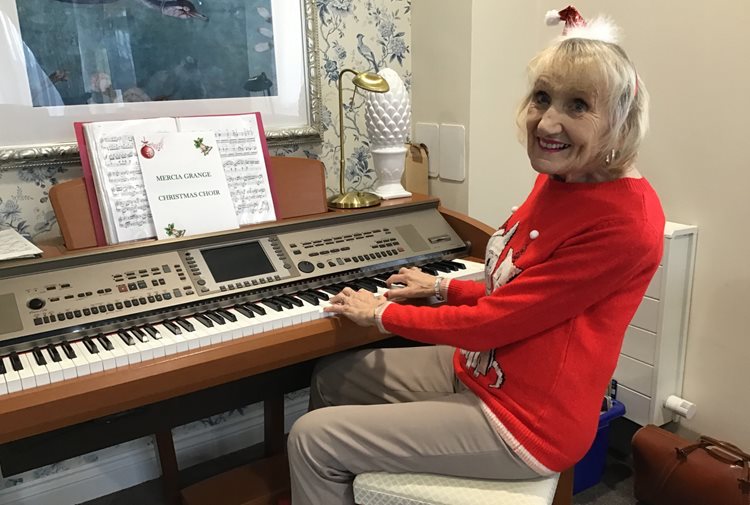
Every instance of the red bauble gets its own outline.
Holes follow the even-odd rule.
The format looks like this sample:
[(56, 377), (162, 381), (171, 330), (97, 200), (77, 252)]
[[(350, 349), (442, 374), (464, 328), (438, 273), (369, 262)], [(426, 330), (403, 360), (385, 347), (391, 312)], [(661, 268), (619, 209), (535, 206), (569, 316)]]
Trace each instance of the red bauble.
[(141, 149), (141, 154), (144, 158), (149, 159), (153, 158), (155, 154), (155, 152), (153, 148), (149, 145), (144, 145)]

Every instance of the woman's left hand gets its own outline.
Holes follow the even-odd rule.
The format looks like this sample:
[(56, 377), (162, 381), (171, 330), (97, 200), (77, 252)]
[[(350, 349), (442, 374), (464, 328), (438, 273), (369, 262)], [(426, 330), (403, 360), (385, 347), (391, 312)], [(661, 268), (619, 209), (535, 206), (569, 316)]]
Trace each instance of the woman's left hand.
[(329, 312), (346, 316), (356, 324), (362, 326), (373, 326), (375, 323), (375, 309), (388, 301), (383, 298), (376, 298), (371, 292), (364, 289), (357, 291), (347, 287), (338, 294), (329, 299), (331, 305), (324, 308), (324, 312)]

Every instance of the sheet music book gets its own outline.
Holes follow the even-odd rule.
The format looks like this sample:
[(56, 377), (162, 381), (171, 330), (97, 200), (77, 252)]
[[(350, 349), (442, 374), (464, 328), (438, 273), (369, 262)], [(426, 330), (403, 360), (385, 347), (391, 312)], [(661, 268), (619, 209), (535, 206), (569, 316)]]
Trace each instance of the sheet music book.
[(156, 133), (145, 135), (142, 140), (143, 146), (138, 152), (143, 180), (158, 239), (174, 238), (238, 228), (239, 224), (225, 176), (214, 133), (209, 131), (195, 132)]
[(219, 154), (239, 224), (243, 225), (276, 220), (275, 206), (267, 171), (268, 153), (261, 119), (258, 112), (234, 115), (193, 117), (168, 117), (138, 120), (112, 121), (74, 124), (81, 154), (84, 176), (99, 246), (156, 237), (157, 233), (142, 177), (140, 151), (145, 148), (144, 136), (153, 133), (166, 133), (182, 131), (212, 131), (216, 139), (216, 147)]
[(0, 231), (0, 260), (14, 259), (35, 257), (42, 254), (42, 250), (38, 248), (32, 243), (26, 239), (14, 229), (10, 228)]

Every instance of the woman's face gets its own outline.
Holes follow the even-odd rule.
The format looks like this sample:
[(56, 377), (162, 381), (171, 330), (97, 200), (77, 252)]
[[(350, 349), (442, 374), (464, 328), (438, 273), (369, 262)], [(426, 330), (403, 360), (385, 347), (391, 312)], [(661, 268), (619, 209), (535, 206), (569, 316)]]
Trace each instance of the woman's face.
[(538, 172), (563, 178), (567, 182), (589, 182), (600, 180), (605, 171), (604, 161), (601, 154), (608, 123), (607, 113), (601, 100), (597, 100), (597, 86), (589, 80), (565, 78), (555, 75), (542, 74), (535, 84), (527, 111), (527, 149), (532, 167)]

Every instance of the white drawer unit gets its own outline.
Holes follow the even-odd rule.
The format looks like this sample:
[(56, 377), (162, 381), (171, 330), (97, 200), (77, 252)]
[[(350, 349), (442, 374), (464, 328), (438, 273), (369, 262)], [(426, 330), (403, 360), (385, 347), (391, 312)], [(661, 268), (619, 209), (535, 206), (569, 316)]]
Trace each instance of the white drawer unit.
[(673, 420), (673, 413), (663, 407), (667, 397), (674, 394), (680, 396), (682, 389), (686, 342), (697, 234), (697, 226), (668, 222), (665, 226), (664, 251), (661, 263), (636, 313), (627, 329), (614, 377), (618, 382), (617, 398), (627, 407), (625, 417), (641, 425), (652, 423), (662, 425)]

